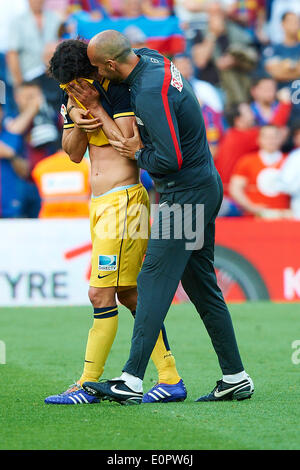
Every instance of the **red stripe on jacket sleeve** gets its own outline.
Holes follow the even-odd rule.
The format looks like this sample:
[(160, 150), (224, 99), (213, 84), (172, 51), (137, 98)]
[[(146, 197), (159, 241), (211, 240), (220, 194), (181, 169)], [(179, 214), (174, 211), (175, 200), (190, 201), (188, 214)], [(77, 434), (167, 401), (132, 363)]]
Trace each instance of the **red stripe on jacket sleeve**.
[(173, 122), (170, 110), (168, 98), (168, 91), (170, 84), (171, 78), (170, 61), (164, 57), (164, 61), (165, 73), (164, 80), (161, 93), (162, 95), (162, 99), (167, 119), (172, 138), (176, 153), (178, 164), (178, 168), (180, 169), (182, 165), (182, 156), (176, 133)]

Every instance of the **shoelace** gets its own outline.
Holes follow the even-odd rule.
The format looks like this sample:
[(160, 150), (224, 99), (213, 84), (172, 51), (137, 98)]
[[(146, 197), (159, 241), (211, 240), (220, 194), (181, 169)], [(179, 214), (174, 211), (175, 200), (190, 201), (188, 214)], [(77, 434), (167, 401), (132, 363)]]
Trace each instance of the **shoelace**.
[(219, 392), (219, 386), (221, 385), (222, 381), (223, 380), (220, 380), (216, 382), (216, 386), (215, 387), (211, 393), (215, 392), (217, 389)]
[(60, 395), (72, 395), (76, 392), (80, 390), (81, 386), (75, 382), (74, 384), (73, 382), (73, 384), (69, 386), (67, 390)]

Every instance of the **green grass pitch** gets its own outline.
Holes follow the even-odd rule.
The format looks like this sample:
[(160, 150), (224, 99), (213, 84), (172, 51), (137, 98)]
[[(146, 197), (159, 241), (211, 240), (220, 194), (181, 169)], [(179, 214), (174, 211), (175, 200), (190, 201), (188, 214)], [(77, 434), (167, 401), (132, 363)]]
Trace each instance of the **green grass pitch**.
[[(126, 450), (265, 449), (300, 449), (299, 423), (300, 419), (300, 365), (292, 363), (292, 342), (300, 339), (299, 319), (300, 309), (298, 304), (246, 303), (229, 305), (232, 315), (245, 368), (252, 375), (256, 389), (253, 399), (240, 402), (206, 403), (195, 403), (195, 399), (211, 390), (221, 375), (214, 351), (202, 322), (190, 304), (172, 306), (166, 321), (168, 337), (180, 372), (188, 389), (188, 398), (182, 403), (145, 405), (126, 407), (107, 402), (94, 405), (60, 406), (43, 404), (45, 396), (61, 392), (81, 374), (88, 329), (92, 323), (91, 307), (45, 308), (1, 308), (0, 313), (0, 339), (6, 344), (6, 364), (0, 364), (0, 448), (10, 450), (73, 450), (101, 449), (110, 450)], [(130, 313), (124, 308), (120, 308), (118, 333), (106, 366), (103, 378), (110, 378), (119, 375), (128, 355), (133, 322)], [(143, 385), (146, 390), (156, 382), (155, 367), (150, 362)]]

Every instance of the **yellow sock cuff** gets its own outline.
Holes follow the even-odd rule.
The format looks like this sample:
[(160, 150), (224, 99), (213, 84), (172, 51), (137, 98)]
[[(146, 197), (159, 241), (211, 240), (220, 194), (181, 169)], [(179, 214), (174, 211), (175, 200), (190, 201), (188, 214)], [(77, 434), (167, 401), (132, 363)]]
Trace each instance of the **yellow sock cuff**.
[(94, 318), (104, 319), (105, 318), (109, 318), (117, 315), (118, 313), (118, 307), (116, 306), (111, 306), (113, 307), (95, 308), (94, 309)]

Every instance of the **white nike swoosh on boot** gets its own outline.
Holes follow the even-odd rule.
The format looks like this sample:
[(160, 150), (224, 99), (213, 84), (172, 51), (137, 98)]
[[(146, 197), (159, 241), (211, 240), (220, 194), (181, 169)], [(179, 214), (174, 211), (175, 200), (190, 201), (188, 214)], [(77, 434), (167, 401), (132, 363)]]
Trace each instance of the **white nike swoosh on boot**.
[(114, 385), (111, 387), (111, 391), (117, 394), (124, 395), (132, 395), (136, 396), (141, 397), (142, 393), (128, 392), (122, 390), (118, 390), (116, 387), (116, 385)]
[(223, 391), (218, 392), (216, 391), (214, 392), (214, 396), (217, 398), (219, 398), (236, 389), (240, 387), (242, 388), (247, 385), (250, 385), (246, 382), (242, 384), (241, 383)]

